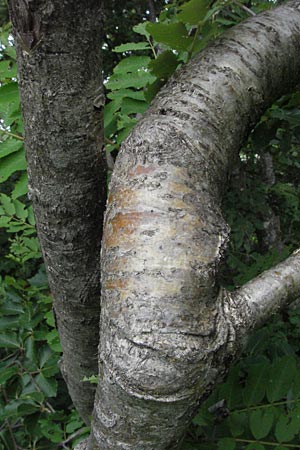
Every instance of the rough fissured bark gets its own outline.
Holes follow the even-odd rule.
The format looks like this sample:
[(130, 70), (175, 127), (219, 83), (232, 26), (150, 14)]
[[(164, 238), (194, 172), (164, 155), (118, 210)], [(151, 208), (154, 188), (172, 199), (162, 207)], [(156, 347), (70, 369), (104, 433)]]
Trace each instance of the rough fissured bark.
[(100, 269), (99, 260), (102, 229), (102, 216), (105, 202), (106, 168), (102, 147), (102, 103), (100, 50), (101, 46), (101, 0), (76, 1), (47, 0), (10, 0), (9, 5), (16, 40), (19, 84), (24, 121), (29, 180), (29, 192), (34, 206), (38, 235), (40, 240), (54, 302), (54, 306), (63, 352), (61, 368), (76, 408), (87, 423), (91, 414), (94, 397), (94, 386), (88, 382), (82, 382), (83, 377), (98, 373), (97, 355), (100, 303)]
[[(102, 301), (99, 358), (100, 372), (95, 404), (91, 438), (88, 447), (103, 450), (174, 450), (180, 447), (185, 430), (201, 401), (224, 375), (240, 347), (240, 338), (274, 307), (283, 304), (299, 290), (299, 254), (287, 263), (289, 269), (281, 281), (291, 279), (277, 296), (271, 274), (263, 283), (268, 295), (259, 297), (254, 283), (242, 296), (246, 302), (238, 301), (238, 296), (227, 297), (219, 288), (217, 280), (220, 260), (228, 239), (228, 228), (222, 216), (220, 205), (228, 174), (242, 142), (261, 114), (277, 97), (290, 90), (300, 81), (300, 2), (295, 1), (250, 19), (230, 30), (176, 73), (158, 95), (148, 111), (125, 142), (118, 157), (113, 175), (105, 222), (102, 255)], [(253, 307), (256, 302), (262, 307)]]

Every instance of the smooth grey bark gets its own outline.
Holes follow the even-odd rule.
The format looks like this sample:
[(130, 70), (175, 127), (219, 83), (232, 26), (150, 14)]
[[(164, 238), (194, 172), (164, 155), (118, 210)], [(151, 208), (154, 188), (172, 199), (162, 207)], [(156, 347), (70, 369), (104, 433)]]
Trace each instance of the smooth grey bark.
[(102, 230), (102, 217), (105, 203), (106, 167), (102, 146), (102, 109), (103, 99), (101, 81), (101, 62), (100, 58), (102, 6), (102, 0), (71, 1), (53, 0), (10, 0), (9, 5), (17, 49), (18, 75), (24, 121), (29, 180), (29, 192), (34, 206), (38, 235), (46, 265), (63, 352), (61, 368), (74, 404), (87, 423), (92, 411), (94, 396), (94, 386), (88, 382), (82, 382), (83, 377), (98, 373), (97, 350), (99, 335), (100, 289), (100, 246)]
[(281, 95), (291, 90), (300, 80), (300, 4), (297, 0), (248, 20), (227, 32), (175, 74), (158, 95), (145, 115), (123, 145), (115, 165), (106, 213), (102, 251), (102, 296), (99, 355), (99, 384), (97, 389), (90, 440), (79, 447), (103, 450), (175, 450), (180, 448), (186, 428), (201, 402), (223, 377), (239, 351), (247, 333), (272, 311), (297, 296), (300, 288), (300, 258), (298, 254), (230, 296), (218, 287), (219, 264), (228, 240), (229, 231), (221, 213), (221, 200), (229, 173), (243, 140), (265, 109)]

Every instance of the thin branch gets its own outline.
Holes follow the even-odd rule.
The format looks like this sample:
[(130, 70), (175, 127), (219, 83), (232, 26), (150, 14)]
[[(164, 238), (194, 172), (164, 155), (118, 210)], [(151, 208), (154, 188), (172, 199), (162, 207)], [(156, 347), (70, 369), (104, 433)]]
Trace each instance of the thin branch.
[(249, 14), (253, 16), (256, 16), (256, 13), (252, 11), (252, 10), (241, 3), (237, 0), (232, 0), (232, 3), (236, 4), (238, 6)]
[(24, 141), (24, 137), (7, 131), (7, 130), (0, 129), (0, 131), (1, 133), (9, 136), (19, 140)]
[(78, 437), (83, 433), (87, 431), (88, 431), (89, 428), (87, 427), (83, 427), (72, 434), (65, 440), (58, 444), (59, 447), (63, 447), (64, 446), (77, 437)]

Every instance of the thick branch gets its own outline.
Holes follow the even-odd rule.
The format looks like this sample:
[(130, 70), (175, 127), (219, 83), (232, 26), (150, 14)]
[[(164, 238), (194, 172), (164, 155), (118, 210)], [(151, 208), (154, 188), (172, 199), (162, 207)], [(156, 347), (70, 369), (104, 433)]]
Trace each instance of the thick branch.
[(105, 200), (106, 172), (102, 150), (101, 109), (101, 63), (100, 59), (101, 37), (101, 0), (80, 1), (42, 0), (9, 0), (10, 10), (16, 39), (20, 90), (24, 120), (29, 179), (29, 190), (33, 203), (38, 231), (53, 296), (58, 328), (63, 349), (63, 361), (61, 367), (74, 403), (82, 417), (88, 422), (94, 398), (94, 386), (82, 381), (83, 377), (98, 373), (97, 355), (100, 303), (99, 260), (103, 209)]
[(259, 276), (247, 283), (234, 293), (227, 293), (227, 317), (232, 317), (232, 321), (235, 331), (238, 335), (237, 340), (248, 334), (250, 330), (259, 326), (280, 309), (300, 296), (300, 251), (298, 251), (284, 261), (273, 268), (264, 272)]
[(217, 282), (218, 268), (228, 237), (228, 229), (220, 211), (221, 196), (232, 164), (246, 135), (265, 109), (279, 96), (290, 90), (299, 82), (300, 70), (300, 2), (295, 1), (252, 18), (232, 29), (178, 72), (161, 91), (142, 120), (124, 144), (116, 162), (106, 214), (102, 255), (102, 297), (99, 383), (96, 396), (91, 447), (103, 450), (174, 450), (180, 447), (185, 429), (203, 398), (226, 371), (234, 344), (231, 320), (224, 314)]

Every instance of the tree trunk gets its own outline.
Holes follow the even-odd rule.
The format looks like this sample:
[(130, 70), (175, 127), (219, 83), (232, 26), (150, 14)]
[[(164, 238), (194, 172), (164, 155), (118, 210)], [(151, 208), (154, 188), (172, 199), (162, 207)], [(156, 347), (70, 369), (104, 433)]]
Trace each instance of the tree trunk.
[(76, 408), (87, 423), (91, 414), (94, 398), (94, 387), (88, 382), (82, 382), (83, 377), (98, 373), (97, 354), (100, 305), (100, 248), (103, 212), (105, 199), (106, 169), (102, 145), (102, 96), (100, 51), (101, 45), (101, 0), (76, 1), (43, 0), (10, 0), (9, 5), (16, 43), (19, 74), (19, 83), (23, 113), (29, 178), (29, 192), (34, 206), (38, 235), (40, 240), (54, 302), (54, 306), (63, 352), (61, 368)]
[(174, 450), (180, 448), (184, 433), (199, 404), (225, 375), (229, 366), (240, 350), (248, 331), (268, 317), (270, 313), (298, 295), (300, 284), (300, 256), (296, 253), (284, 263), (248, 284), (234, 294), (223, 293), (218, 284), (219, 264), (228, 240), (229, 230), (222, 216), (220, 205), (227, 177), (243, 141), (264, 110), (279, 96), (293, 89), (300, 77), (300, 1), (295, 1), (252, 18), (230, 30), (176, 73), (158, 95), (141, 121), (124, 143), (115, 166), (106, 214), (102, 252), (102, 301), (99, 358), (99, 381), (95, 403), (91, 438), (86, 448), (104, 450)]

